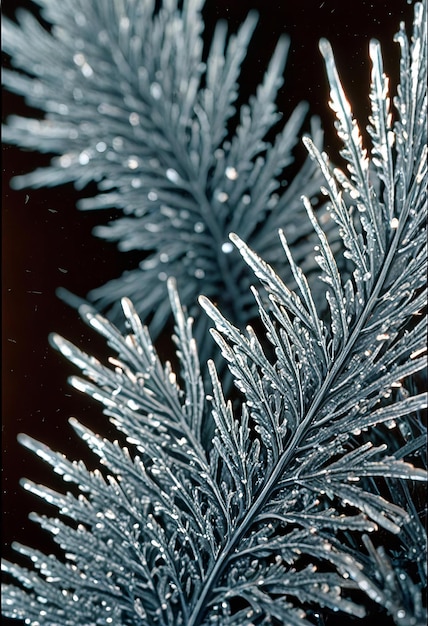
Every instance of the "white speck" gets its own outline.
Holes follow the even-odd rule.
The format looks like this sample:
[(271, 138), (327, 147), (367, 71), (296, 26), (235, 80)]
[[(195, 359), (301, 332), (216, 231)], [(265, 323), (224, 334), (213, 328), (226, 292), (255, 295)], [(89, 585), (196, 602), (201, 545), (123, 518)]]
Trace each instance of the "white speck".
[(93, 76), (94, 73), (91, 67), (88, 63), (86, 63), (82, 66), (81, 71), (85, 78), (89, 78), (89, 77)]
[(135, 156), (130, 156), (127, 161), (127, 165), (129, 169), (133, 170), (137, 169), (139, 165), (138, 158)]
[(249, 194), (244, 194), (242, 197), (242, 203), (245, 205), (249, 205), (251, 202), (251, 198)]
[(107, 144), (103, 141), (101, 141), (97, 143), (96, 146), (95, 145), (97, 151), (101, 153), (105, 151), (107, 148)]
[(390, 224), (391, 229), (397, 229), (399, 224), (399, 220), (395, 217), (391, 219)]
[(229, 242), (225, 242), (224, 244), (223, 242), (221, 249), (223, 253), (228, 254), (232, 252), (233, 250), (233, 244)]
[(365, 282), (371, 279), (372, 276), (371, 272), (366, 272), (363, 276), (363, 281), (365, 281)]
[(229, 167), (231, 166), (227, 167), (225, 172), (226, 176), (229, 180), (235, 180), (237, 179), (239, 175), (237, 171), (234, 167)]
[(166, 263), (169, 262), (169, 255), (166, 253), (161, 253), (159, 257), (159, 258), (162, 263)]
[(133, 178), (131, 181), (131, 187), (137, 189), (141, 187), (142, 186), (142, 182), (141, 179), (137, 178)]
[(139, 406), (134, 400), (130, 399), (129, 401), (128, 399), (127, 406), (132, 410), (138, 410), (139, 408)]
[(151, 190), (148, 194), (148, 199), (151, 201), (156, 201), (158, 198), (158, 196), (156, 192), (152, 191)]
[(73, 59), (74, 63), (80, 67), (82, 67), (86, 62), (85, 56), (81, 53), (76, 53), (73, 57)]
[(155, 100), (159, 100), (161, 98), (162, 94), (162, 89), (158, 82), (153, 82), (150, 87), (150, 92), (152, 96)]
[(178, 182), (180, 179), (179, 175), (176, 170), (172, 168), (168, 168), (166, 171), (166, 176), (168, 179), (169, 180), (174, 183), (178, 183)]
[(389, 335), (385, 333), (381, 333), (376, 336), (376, 340), (379, 341), (381, 341), (389, 339), (390, 337)]
[(221, 203), (225, 203), (228, 199), (229, 197), (227, 193), (220, 191), (216, 193), (216, 199)]
[(200, 233), (204, 232), (205, 228), (205, 226), (203, 222), (196, 222), (194, 225), (194, 230), (196, 233)]
[(131, 125), (132, 126), (136, 126), (138, 125), (140, 121), (140, 117), (139, 116), (136, 112), (132, 112), (129, 116), (129, 122)]
[(203, 279), (205, 276), (205, 272), (203, 269), (197, 268), (194, 273), (195, 277), (199, 279)]
[(85, 165), (89, 163), (90, 159), (89, 154), (85, 151), (84, 151), (80, 153), (78, 158), (79, 162), (81, 165)]
[(61, 167), (66, 168), (70, 167), (71, 163), (72, 165), (72, 160), (69, 154), (63, 154), (59, 159), (59, 163)]
[(128, 17), (121, 17), (120, 20), (120, 28), (126, 30), (128, 29), (130, 25), (130, 21)]

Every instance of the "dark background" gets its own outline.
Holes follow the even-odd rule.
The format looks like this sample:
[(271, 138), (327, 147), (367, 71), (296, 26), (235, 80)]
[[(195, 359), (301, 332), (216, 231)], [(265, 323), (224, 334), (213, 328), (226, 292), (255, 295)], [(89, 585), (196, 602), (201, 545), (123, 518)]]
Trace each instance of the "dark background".
[[(74, 458), (84, 458), (91, 464), (83, 445), (73, 433), (66, 420), (73, 415), (93, 429), (114, 436), (96, 404), (68, 386), (66, 377), (77, 372), (48, 345), (48, 334), (54, 330), (87, 350), (103, 355), (104, 342), (79, 321), (77, 313), (55, 297), (55, 289), (61, 285), (82, 296), (91, 289), (135, 266), (138, 258), (133, 254), (118, 253), (115, 246), (93, 238), (91, 228), (112, 218), (113, 211), (82, 213), (75, 208), (76, 199), (94, 194), (95, 188), (90, 186), (81, 192), (76, 192), (71, 184), (52, 189), (13, 191), (9, 184), (11, 177), (47, 164), (51, 157), (2, 145), (2, 371), (3, 529), (4, 557), (17, 559), (9, 545), (15, 541), (52, 551), (51, 541), (27, 517), (30, 510), (51, 513), (48, 507), (23, 491), (18, 482), (22, 476), (54, 486), (63, 487), (48, 468), (16, 442), (16, 433), (25, 432)], [(413, 9), (405, 0), (373, 1), (309, 0), (278, 1), (268, 0), (208, 0), (204, 11), (208, 33), (218, 18), (227, 18), (231, 30), (235, 30), (252, 7), (260, 12), (260, 21), (243, 68), (242, 94), (249, 95), (261, 80), (278, 37), (285, 32), (292, 38), (285, 77), (278, 104), (286, 119), (300, 100), (308, 100), (312, 113), (320, 114), (326, 134), (326, 145), (329, 152), (338, 150), (333, 130), (333, 115), (327, 106), (328, 90), (322, 59), (318, 49), (319, 37), (327, 37), (331, 42), (346, 91), (362, 127), (366, 125), (369, 78), (368, 43), (370, 38), (376, 37), (383, 43), (385, 70), (391, 76), (394, 93), (397, 77), (399, 52), (392, 40), (401, 19), (411, 26)], [(37, 111), (29, 109), (20, 98), (3, 91), (3, 121), (9, 114), (38, 115)], [(17, 7), (28, 7), (32, 3), (4, 0), (2, 10), (5, 15), (12, 17)], [(160, 352), (166, 355), (169, 349), (160, 343)], [(304, 158), (300, 148), (298, 158)]]

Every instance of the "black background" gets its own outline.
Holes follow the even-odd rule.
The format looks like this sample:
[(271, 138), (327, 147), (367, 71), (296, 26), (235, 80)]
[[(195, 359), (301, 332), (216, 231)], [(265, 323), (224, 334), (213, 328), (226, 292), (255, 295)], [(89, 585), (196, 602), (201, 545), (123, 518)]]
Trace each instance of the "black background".
[[(74, 368), (48, 346), (48, 333), (55, 331), (88, 350), (102, 356), (105, 343), (80, 322), (76, 313), (55, 297), (55, 289), (61, 285), (82, 296), (90, 290), (136, 265), (137, 255), (118, 253), (115, 246), (94, 238), (91, 233), (92, 228), (114, 216), (112, 211), (82, 213), (75, 208), (76, 199), (94, 194), (94, 186), (77, 193), (71, 184), (52, 189), (13, 191), (9, 185), (11, 177), (47, 164), (51, 157), (3, 145), (2, 154), (2, 370), (3, 528), (4, 556), (17, 559), (9, 545), (14, 540), (52, 552), (50, 540), (27, 518), (29, 510), (51, 513), (48, 507), (23, 491), (18, 482), (22, 476), (54, 486), (62, 487), (45, 465), (17, 443), (16, 433), (25, 432), (74, 458), (87, 458), (84, 446), (73, 433), (66, 419), (72, 415), (99, 432), (115, 436), (96, 404), (68, 386), (67, 377), (75, 372)], [(322, 59), (317, 47), (320, 36), (330, 39), (346, 91), (362, 127), (366, 125), (369, 79), (368, 42), (373, 36), (383, 43), (385, 69), (396, 86), (399, 52), (392, 40), (401, 19), (411, 26), (413, 9), (405, 0), (374, 1), (306, 0), (277, 2), (269, 0), (208, 0), (204, 11), (208, 33), (218, 18), (227, 18), (231, 30), (235, 30), (252, 7), (260, 12), (260, 20), (243, 69), (242, 94), (251, 94), (262, 78), (278, 37), (285, 32), (292, 38), (285, 75), (285, 83), (277, 103), (286, 119), (300, 100), (308, 100), (312, 113), (320, 114), (326, 134), (326, 145), (329, 152), (338, 150), (333, 130), (333, 115), (327, 106), (328, 90)], [(3, 91), (3, 121), (9, 114), (38, 115), (37, 111), (29, 109), (20, 98)], [(4, 15), (13, 16), (16, 7), (27, 7), (32, 3), (3, 0)], [(160, 352), (166, 356), (169, 347), (160, 343)], [(298, 159), (304, 156), (299, 148)]]

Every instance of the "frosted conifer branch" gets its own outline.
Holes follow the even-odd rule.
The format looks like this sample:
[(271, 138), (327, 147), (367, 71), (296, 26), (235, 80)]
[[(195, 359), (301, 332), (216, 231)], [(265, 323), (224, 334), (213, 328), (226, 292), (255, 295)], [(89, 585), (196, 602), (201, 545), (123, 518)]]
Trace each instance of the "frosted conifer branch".
[[(372, 44), (372, 151), (366, 152), (339, 80), (328, 43), (323, 42), (337, 124), (349, 165), (349, 175), (331, 168), (329, 159), (307, 138), (310, 157), (321, 167), (331, 212), (343, 242), (343, 251), (335, 254), (307, 200), (303, 200), (318, 242), (317, 255), (328, 311), (321, 310), (283, 232), (277, 237), (299, 290), (291, 290), (270, 263), (235, 233), (230, 237), (268, 297), (251, 290), (263, 330), (240, 328), (205, 296), (199, 300), (216, 327), (212, 331), (238, 389), (234, 403), (228, 399), (214, 364), (210, 361), (211, 395), (206, 397), (192, 326), (181, 305), (174, 280), (169, 281), (170, 304), (175, 319), (178, 371), (160, 361), (150, 335), (128, 299), (122, 301), (126, 334), (88, 307), (80, 308), (86, 322), (104, 336), (114, 355), (106, 365), (54, 334), (52, 342), (84, 375), (71, 379), (74, 386), (103, 404), (105, 412), (128, 445), (104, 439), (73, 419), (71, 425), (101, 461), (95, 472), (25, 435), (20, 439), (79, 493), (62, 493), (26, 480), (23, 486), (59, 510), (60, 519), (36, 516), (34, 520), (51, 533), (64, 552), (64, 562), (18, 545), (18, 552), (33, 559), (35, 570), (4, 562), (4, 571), (18, 583), (3, 587), (3, 611), (6, 616), (44, 621), (68, 626), (90, 623), (150, 624), (198, 626), (211, 623), (234, 626), (268, 624), (316, 625), (315, 612), (338, 610), (349, 616), (365, 617), (369, 601), (377, 603), (400, 626), (422, 624), (422, 562), (412, 578), (409, 561), (424, 535), (407, 484), (427, 480), (417, 456), (425, 439), (418, 415), (426, 406), (427, 396), (416, 389), (415, 378), (426, 366), (425, 319), (421, 314), (426, 296), (426, 160), (426, 127), (416, 122), (427, 105), (417, 80), (426, 68), (426, 3), (416, 3), (413, 38), (410, 45), (402, 28), (398, 36), (402, 52), (400, 89), (394, 103), (399, 112), (395, 123), (390, 120), (377, 44)], [(380, 548), (379, 528), (396, 538), (397, 551)], [(341, 252), (352, 268), (345, 278), (340, 271)], [(356, 206), (342, 201), (348, 192)]]
[[(99, 195), (81, 201), (80, 209), (119, 208), (125, 215), (94, 230), (97, 236), (116, 242), (121, 250), (142, 250), (140, 267), (92, 291), (89, 299), (105, 310), (110, 308), (113, 321), (122, 319), (118, 302), (122, 296), (130, 297), (143, 320), (149, 320), (152, 336), (158, 335), (170, 314), (165, 285), (167, 277), (175, 275), (182, 299), (194, 316), (200, 291), (222, 302), (239, 326), (258, 314), (248, 293), (250, 277), (229, 242), (228, 233), (233, 229), (268, 259), (281, 259), (279, 244), (272, 242), (271, 233), (293, 222), (294, 238), (306, 237), (311, 231), (299, 199), (302, 187), (309, 196), (319, 192), (319, 172), (308, 159), (293, 183), (279, 195), (284, 170), (294, 161), (293, 150), (308, 107), (303, 103), (297, 107), (271, 144), (265, 138), (281, 118), (274, 101), (281, 86), (289, 42), (286, 36), (280, 38), (262, 83), (248, 103), (236, 110), (239, 76), (258, 17), (252, 11), (236, 34), (228, 35), (225, 22), (218, 23), (205, 61), (203, 51), (202, 0), (163, 2), (158, 11), (154, 2), (80, 0), (76, 2), (63, 1), (60, 10), (53, 0), (38, 0), (44, 19), (53, 26), (50, 33), (25, 11), (18, 14), (18, 25), (5, 18), (3, 22), (4, 48), (19, 71), (4, 70), (3, 81), (7, 88), (24, 96), (28, 104), (46, 112), (42, 121), (15, 116), (9, 118), (3, 132), (4, 141), (35, 150), (58, 153), (49, 166), (13, 179), (16, 188), (56, 185), (71, 181), (80, 189), (92, 180), (98, 183)], [(197, 315), (196, 336), (201, 351), (207, 334), (202, 316)], [(314, 118), (313, 131), (315, 144), (321, 146), (323, 134)], [(227, 131), (235, 112), (238, 120), (235, 131)], [(309, 257), (304, 267), (312, 265)]]

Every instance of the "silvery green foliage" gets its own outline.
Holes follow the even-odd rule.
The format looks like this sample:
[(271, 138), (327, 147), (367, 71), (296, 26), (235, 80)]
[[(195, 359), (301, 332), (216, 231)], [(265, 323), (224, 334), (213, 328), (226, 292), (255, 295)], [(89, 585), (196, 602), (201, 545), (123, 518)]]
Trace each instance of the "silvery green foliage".
[[(151, 319), (150, 329), (153, 337), (163, 328), (170, 313), (165, 282), (168, 276), (176, 277), (182, 300), (193, 316), (200, 291), (222, 303), (236, 323), (243, 327), (257, 313), (248, 290), (250, 279), (227, 237), (230, 231), (238, 233), (268, 260), (282, 259), (278, 242), (271, 236), (280, 226), (287, 229), (291, 240), (302, 238), (311, 230), (299, 200), (302, 188), (309, 196), (319, 190), (320, 179), (309, 159), (288, 188), (282, 172), (293, 162), (292, 151), (306, 113), (306, 104), (300, 104), (270, 144), (265, 137), (282, 118), (274, 103), (281, 83), (289, 43), (286, 37), (280, 39), (264, 79), (254, 96), (236, 112), (239, 72), (258, 18), (251, 12), (236, 34), (229, 37), (225, 22), (218, 23), (205, 58), (201, 10), (204, 0), (165, 0), (158, 11), (154, 0), (114, 2), (110, 0), (35, 0), (52, 29), (50, 33), (26, 12), (18, 12), (19, 24), (3, 19), (3, 47), (20, 72), (5, 70), (3, 77), (4, 85), (47, 114), (42, 121), (11, 115), (4, 129), (3, 140), (33, 150), (57, 153), (50, 166), (13, 179), (16, 187), (55, 185), (71, 181), (79, 188), (96, 180), (100, 194), (80, 202), (80, 209), (122, 208), (124, 216), (94, 230), (99, 237), (118, 242), (120, 250), (142, 250), (140, 267), (94, 290), (88, 297), (104, 310), (112, 306), (112, 320), (121, 319), (119, 301), (122, 296), (131, 297), (142, 319)], [(203, 317), (198, 316), (195, 331), (200, 347), (207, 335)], [(320, 145), (322, 134), (314, 119), (314, 139)], [(299, 260), (304, 261), (308, 255), (308, 247), (302, 247)], [(235, 124), (233, 133), (227, 128)]]
[[(352, 590), (360, 586), (370, 598), (410, 620), (421, 615), (419, 588), (408, 578), (403, 601), (385, 591), (382, 577), (390, 562), (380, 549), (375, 557), (368, 539), (370, 560), (347, 541), (346, 534), (375, 533), (379, 526), (396, 534), (409, 517), (402, 508), (365, 489), (365, 477), (423, 480), (425, 472), (388, 454), (385, 446), (362, 445), (354, 435), (354, 421), (371, 428), (393, 416), (396, 420), (424, 406), (421, 395), (385, 404), (382, 389), (368, 395), (353, 386), (344, 403), (331, 391), (321, 403), (322, 384), (315, 388), (312, 402), (302, 391), (301, 401), (291, 402), (280, 354), (272, 364), (265, 358), (252, 331), (233, 342), (236, 362), (236, 379), (246, 398), (237, 412), (224, 398), (214, 365), (210, 363), (213, 397), (206, 399), (190, 320), (183, 314), (174, 285), (170, 284), (182, 384), (169, 366), (161, 364), (147, 332), (128, 299), (121, 301), (130, 333), (125, 337), (102, 316), (82, 306), (81, 314), (92, 327), (105, 336), (116, 355), (107, 367), (55, 334), (51, 342), (84, 373), (85, 379), (72, 377), (73, 386), (100, 401), (113, 424), (126, 436), (127, 446), (101, 438), (74, 419), (69, 420), (75, 430), (100, 459), (100, 469), (90, 473), (82, 462), (72, 462), (26, 435), (20, 439), (69, 484), (76, 485), (81, 495), (63, 494), (25, 479), (23, 486), (59, 509), (61, 518), (33, 515), (33, 520), (50, 532), (66, 554), (65, 563), (22, 545), (15, 546), (20, 553), (31, 558), (39, 574), (5, 561), (4, 570), (22, 582), (29, 591), (13, 586), (3, 588), (3, 615), (51, 624), (212, 624), (263, 624), (269, 619), (276, 624), (312, 624), (311, 607), (316, 605), (362, 617), (366, 610), (352, 599)], [(288, 304), (290, 294), (277, 276), (271, 290), (279, 306)], [(289, 345), (297, 384), (304, 386), (296, 357), (300, 346)], [(366, 400), (368, 408), (348, 418), (346, 405)], [(207, 302), (219, 331), (233, 330)], [(207, 422), (214, 420), (216, 431), (212, 439), (205, 436)], [(412, 360), (412, 372), (424, 366), (420, 357)], [(320, 407), (318, 420), (310, 411), (317, 403)], [(395, 371), (389, 371), (389, 381), (395, 380)], [(326, 410), (333, 423), (326, 423)], [(373, 566), (374, 557), (382, 567)]]
[[(411, 506), (403, 508), (410, 495), (395, 499), (393, 484), (404, 493), (403, 485), (425, 479), (427, 473), (407, 460), (423, 446), (424, 436), (415, 437), (409, 425), (426, 405), (426, 394), (412, 393), (412, 380), (425, 366), (425, 319), (420, 316), (425, 300), (426, 244), (425, 240), (426, 188), (425, 84), (421, 80), (426, 70), (426, 5), (416, 3), (413, 38), (409, 44), (403, 26), (396, 37), (401, 47), (400, 86), (395, 102), (396, 119), (393, 123), (379, 45), (371, 43), (372, 74), (370, 130), (373, 142), (370, 156), (363, 148), (359, 130), (341, 86), (328, 42), (321, 41), (331, 86), (331, 100), (349, 174), (332, 168), (310, 139), (306, 139), (308, 150), (323, 172), (332, 217), (339, 225), (345, 254), (354, 269), (344, 281), (337, 268), (338, 254), (334, 254), (307, 198), (303, 201), (318, 239), (317, 258), (330, 314), (321, 319), (304, 274), (295, 262), (282, 230), (278, 236), (299, 289), (291, 292), (275, 271), (235, 234), (230, 237), (263, 286), (269, 302), (252, 289), (266, 337), (238, 329), (204, 296), (200, 302), (216, 326), (212, 331), (241, 395), (235, 404), (225, 398), (214, 364), (210, 361), (211, 395), (206, 397), (191, 321), (183, 311), (173, 279), (168, 282), (173, 313), (179, 370), (161, 364), (148, 333), (128, 299), (121, 300), (128, 334), (88, 307), (81, 307), (81, 316), (104, 337), (115, 354), (106, 366), (55, 334), (51, 342), (82, 371), (84, 378), (72, 377), (73, 386), (99, 401), (127, 444), (103, 439), (72, 418), (72, 427), (100, 459), (100, 469), (92, 472), (25, 435), (21, 439), (75, 490), (64, 494), (26, 480), (23, 486), (59, 509), (60, 518), (33, 515), (34, 520), (50, 532), (64, 551), (64, 562), (21, 545), (15, 548), (34, 562), (33, 571), (5, 561), (4, 570), (22, 584), (3, 588), (3, 615), (45, 624), (102, 624), (192, 626), (217, 623), (225, 626), (318, 624), (318, 612), (342, 611), (349, 616), (364, 617), (370, 602), (381, 605), (398, 626), (419, 626), (425, 623), (420, 577), (410, 575), (409, 563), (419, 556), (405, 553), (408, 545), (421, 549), (425, 533)], [(380, 546), (379, 528), (398, 537), (395, 554)], [(396, 446), (369, 442), (382, 438), (385, 424), (395, 431)], [(366, 602), (354, 594), (355, 590), (366, 593)], [(351, 209), (344, 204), (345, 194), (352, 199)]]

